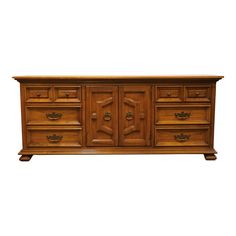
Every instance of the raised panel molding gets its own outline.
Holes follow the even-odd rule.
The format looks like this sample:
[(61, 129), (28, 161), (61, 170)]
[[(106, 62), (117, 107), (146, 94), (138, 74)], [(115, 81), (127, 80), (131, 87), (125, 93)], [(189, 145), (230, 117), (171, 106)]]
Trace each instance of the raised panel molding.
[(119, 120), (119, 146), (148, 146), (151, 144), (150, 139), (150, 110), (151, 90), (150, 86), (119, 86), (119, 115), (120, 113)]
[(118, 124), (116, 123), (117, 109), (118, 105), (117, 96), (118, 98), (117, 91), (117, 86), (86, 86), (86, 94), (87, 126), (87, 146), (117, 146), (118, 142), (117, 138), (118, 134)]

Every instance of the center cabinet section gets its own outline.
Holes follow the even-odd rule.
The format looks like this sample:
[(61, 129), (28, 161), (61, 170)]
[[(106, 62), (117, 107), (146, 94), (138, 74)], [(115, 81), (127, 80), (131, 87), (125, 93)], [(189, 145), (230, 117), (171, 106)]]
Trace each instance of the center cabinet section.
[(88, 119), (86, 120), (87, 140), (87, 146), (150, 146), (150, 124), (151, 86), (138, 86), (140, 85), (131, 86), (126, 85), (114, 86), (96, 85), (98, 86), (86, 86), (86, 116)]

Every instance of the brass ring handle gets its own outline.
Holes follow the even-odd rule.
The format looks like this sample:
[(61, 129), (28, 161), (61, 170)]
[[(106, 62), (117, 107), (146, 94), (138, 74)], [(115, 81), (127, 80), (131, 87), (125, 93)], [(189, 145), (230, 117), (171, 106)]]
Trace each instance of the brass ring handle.
[(191, 135), (186, 135), (182, 133), (174, 136), (176, 141), (180, 142), (184, 142), (188, 141)]
[(52, 143), (57, 143), (61, 141), (63, 137), (64, 136), (59, 136), (55, 134), (54, 134), (50, 136), (47, 136), (48, 141)]
[(110, 121), (112, 117), (112, 116), (111, 112), (105, 112), (103, 118), (105, 121)]
[(62, 114), (61, 113), (57, 113), (53, 112), (51, 113), (47, 113), (46, 116), (49, 120), (59, 120), (62, 116)]
[(129, 112), (126, 113), (126, 120), (132, 120), (134, 115), (133, 114), (133, 113), (129, 111)]
[(189, 118), (190, 118), (191, 114), (192, 113), (187, 113), (183, 111), (179, 113), (175, 113), (175, 117), (180, 120), (185, 120)]

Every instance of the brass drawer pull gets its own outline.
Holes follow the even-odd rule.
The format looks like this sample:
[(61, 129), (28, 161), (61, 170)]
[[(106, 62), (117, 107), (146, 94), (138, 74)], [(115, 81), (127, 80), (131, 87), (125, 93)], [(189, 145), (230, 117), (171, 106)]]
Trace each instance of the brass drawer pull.
[(62, 114), (61, 113), (57, 113), (53, 112), (51, 113), (47, 113), (46, 116), (49, 120), (59, 120), (62, 116)]
[(129, 112), (126, 113), (126, 120), (132, 120), (134, 117), (133, 113), (129, 111)]
[(63, 137), (64, 136), (59, 136), (55, 134), (54, 134), (50, 136), (47, 136), (48, 141), (52, 143), (57, 143), (61, 141)]
[(111, 112), (105, 112), (103, 118), (105, 121), (110, 121), (112, 117)]
[(183, 112), (177, 113), (175, 113), (175, 117), (180, 120), (185, 120), (189, 118), (190, 118), (191, 114), (192, 113), (188, 113), (181, 111)]
[(39, 93), (36, 94), (37, 97), (41, 97), (41, 94)]
[(188, 141), (191, 135), (186, 135), (182, 133), (174, 136), (176, 141), (180, 142), (184, 142)]
[(199, 92), (195, 92), (195, 94), (197, 97), (201, 94)]

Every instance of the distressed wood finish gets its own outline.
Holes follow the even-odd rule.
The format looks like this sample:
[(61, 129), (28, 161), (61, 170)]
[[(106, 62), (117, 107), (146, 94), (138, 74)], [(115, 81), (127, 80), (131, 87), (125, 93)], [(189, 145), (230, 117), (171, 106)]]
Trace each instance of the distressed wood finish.
[(204, 154), (205, 160), (215, 160), (214, 137), (215, 96), (216, 82), (224, 76), (204, 75), (186, 75), (170, 76), (163, 76), (18, 76), (12, 77), (20, 82), (21, 88), (22, 132), (23, 149), (19, 152), (21, 161), (29, 161), (33, 155), (58, 154)]

